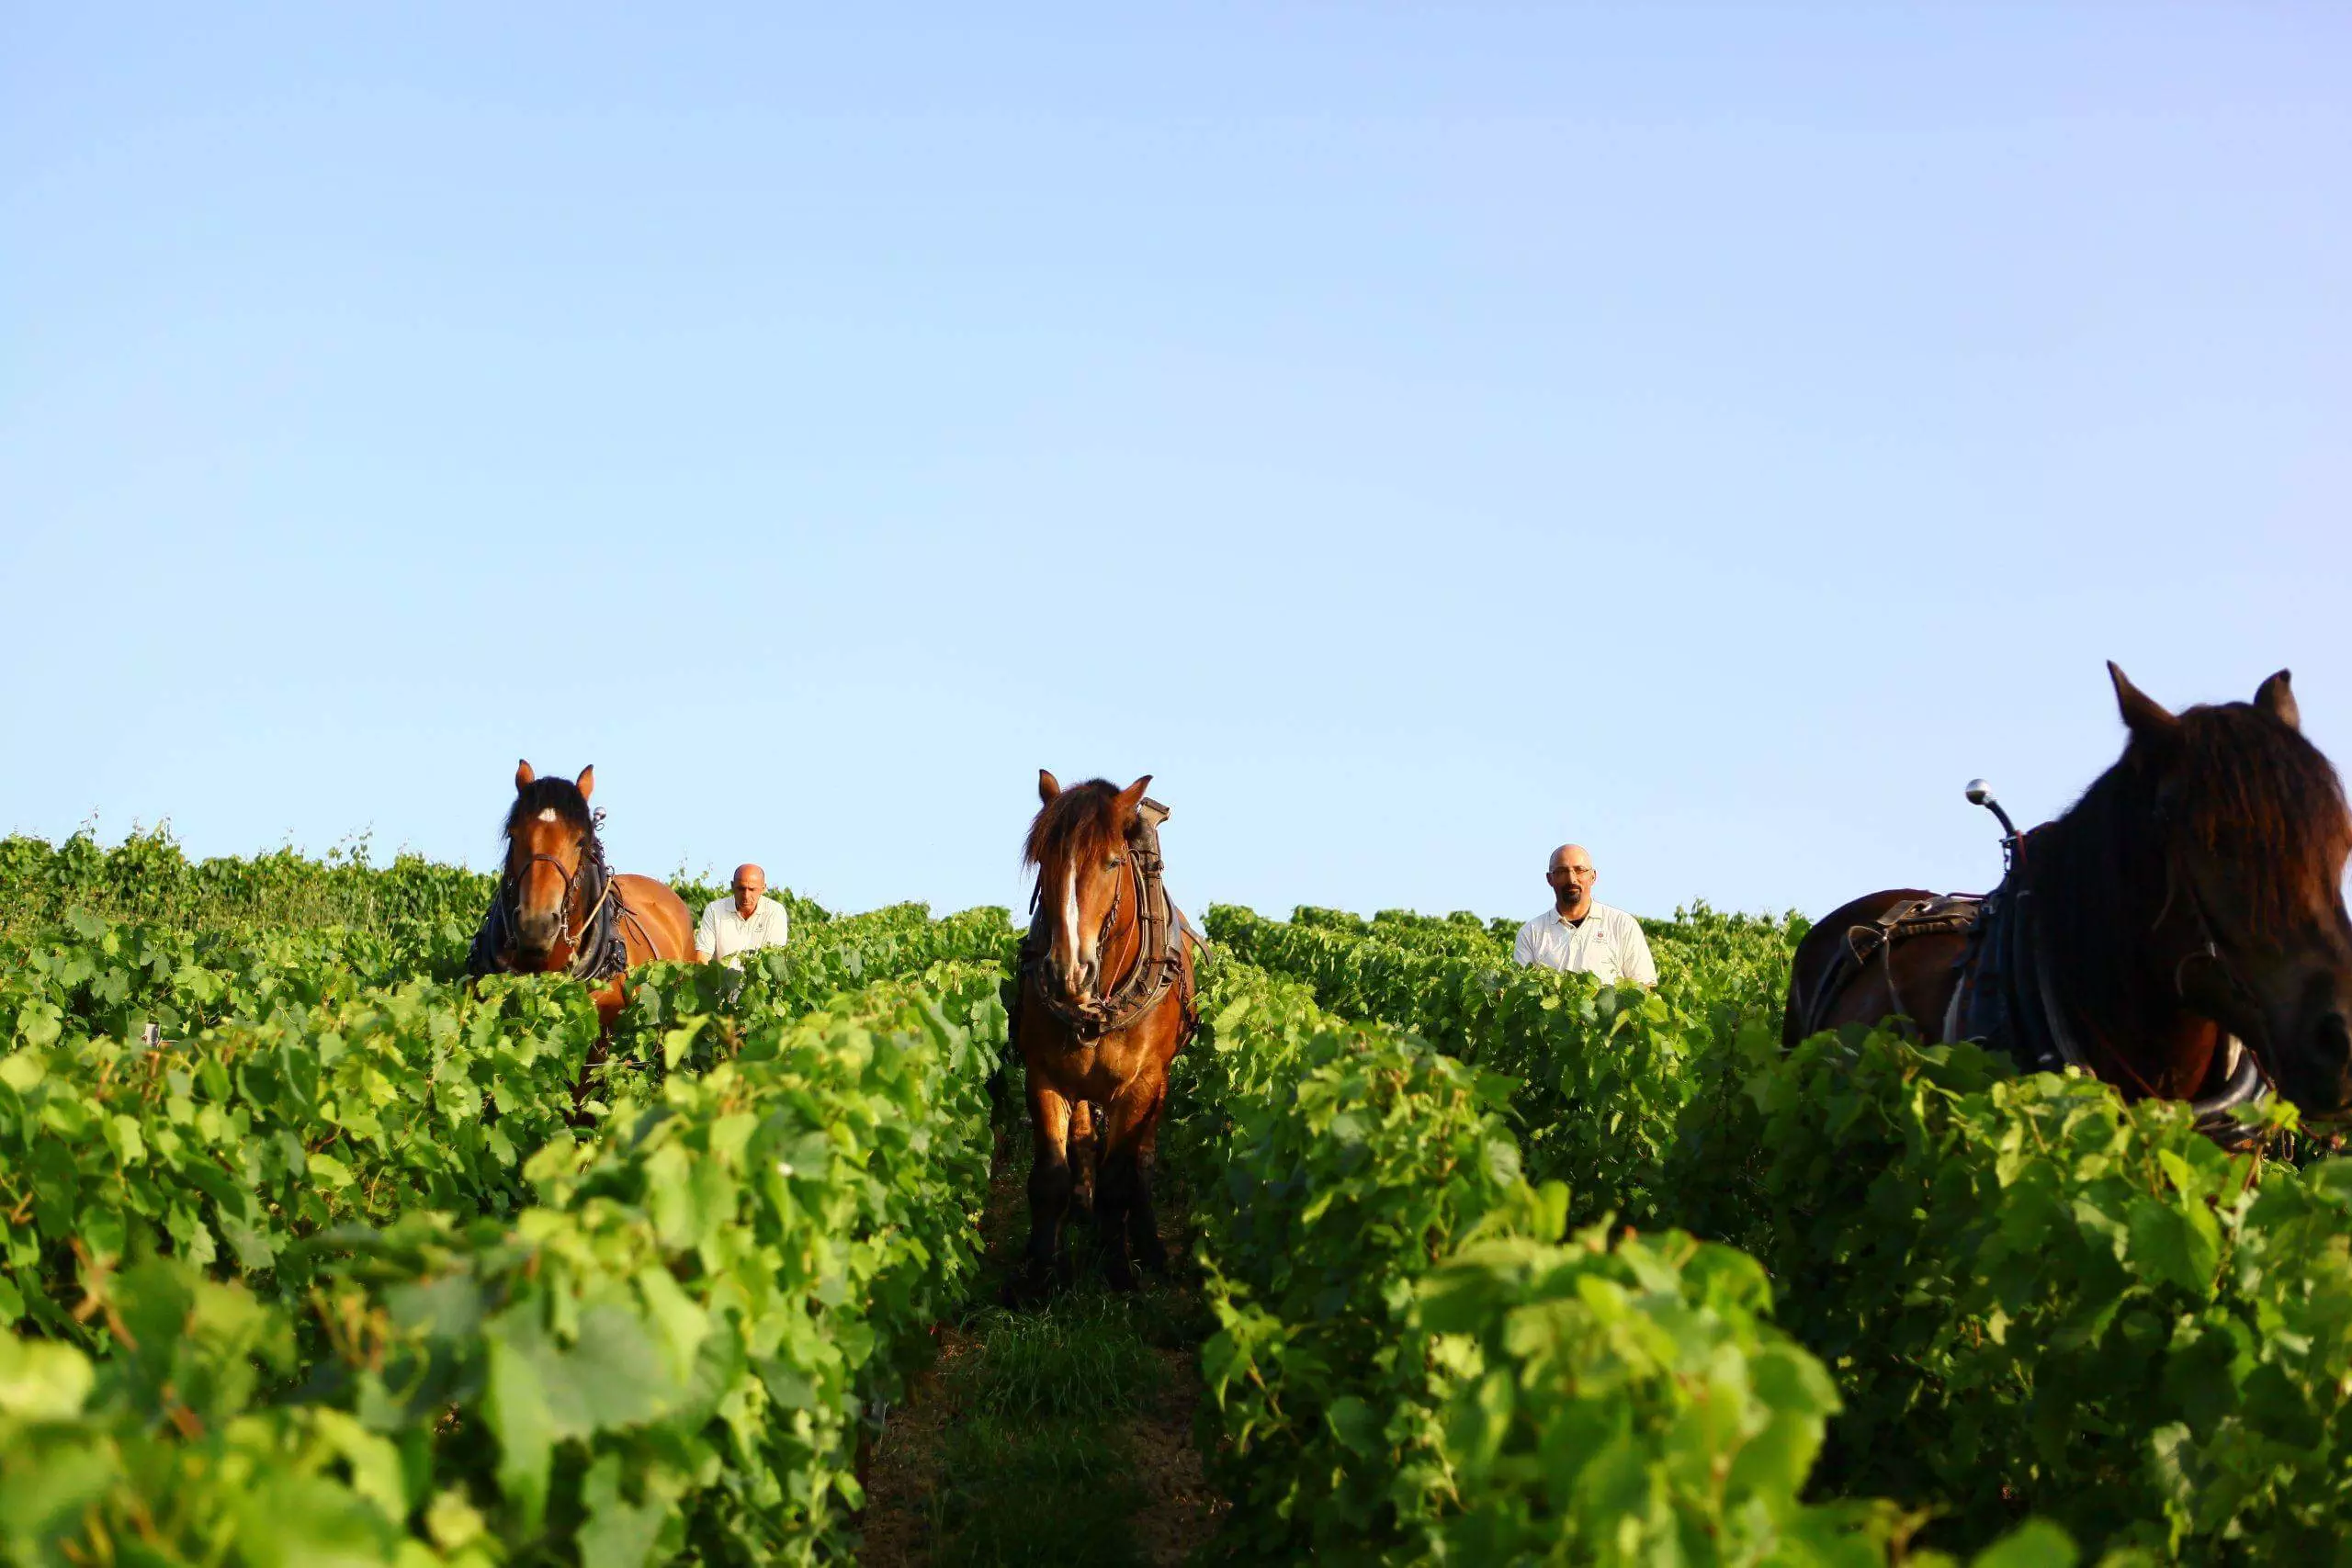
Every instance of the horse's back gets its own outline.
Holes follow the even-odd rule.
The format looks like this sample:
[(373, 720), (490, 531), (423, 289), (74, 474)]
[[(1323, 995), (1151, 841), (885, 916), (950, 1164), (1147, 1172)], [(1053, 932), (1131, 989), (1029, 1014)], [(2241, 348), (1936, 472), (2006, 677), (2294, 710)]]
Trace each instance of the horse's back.
[(648, 959), (685, 959), (694, 956), (695, 915), (667, 884), (655, 878), (631, 874), (616, 874), (613, 878), (614, 890), (626, 910), (636, 918), (655, 947)]
[[(1848, 1022), (1877, 1023), (1897, 1010), (1898, 997), (1886, 982), (1883, 964), (1872, 964), (1838, 973), (1841, 950), (1846, 950), (1851, 928), (1868, 925), (1891, 909), (1906, 903), (1935, 897), (1928, 889), (1890, 888), (1848, 901), (1813, 925), (1793, 955), (1782, 1031), (1783, 1046), (1793, 1046), (1807, 1033), (1806, 1020), (1818, 1007), (1821, 987), (1835, 978), (1839, 989), (1822, 1012), (1819, 1027), (1830, 1029)], [(1938, 1038), (1949, 985), (1921, 987), (1921, 973), (1950, 968), (1950, 960), (1965, 942), (1960, 938), (1922, 937), (1905, 942), (1889, 958), (1904, 971), (1902, 1002), (1934, 1004), (1922, 1009), (1928, 1016), (1913, 1018), (1925, 1038)], [(1923, 957), (1939, 960), (1933, 965), (1921, 965)]]

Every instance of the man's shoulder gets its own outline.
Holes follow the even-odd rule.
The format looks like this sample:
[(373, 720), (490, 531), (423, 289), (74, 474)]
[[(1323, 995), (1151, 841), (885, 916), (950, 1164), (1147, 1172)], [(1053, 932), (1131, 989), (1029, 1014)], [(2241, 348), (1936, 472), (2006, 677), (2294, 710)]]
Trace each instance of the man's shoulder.
[(1625, 910), (1595, 901), (1591, 912), (1614, 931), (1642, 934), (1643, 928), (1638, 919)]
[(1548, 908), (1523, 923), (1520, 930), (1521, 935), (1531, 937), (1537, 935), (1548, 926), (1556, 922), (1556, 909)]
[(722, 896), (707, 902), (701, 912), (704, 917), (707, 918), (716, 916), (731, 908), (733, 901), (731, 896)]
[(772, 897), (763, 896), (761, 900), (758, 915), (763, 919), (788, 920), (788, 911), (781, 901)]

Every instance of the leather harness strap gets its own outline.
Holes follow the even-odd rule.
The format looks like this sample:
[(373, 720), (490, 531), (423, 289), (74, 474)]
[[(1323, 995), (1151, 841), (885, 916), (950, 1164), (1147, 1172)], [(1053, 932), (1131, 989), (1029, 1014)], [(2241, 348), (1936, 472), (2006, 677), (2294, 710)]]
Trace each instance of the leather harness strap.
[(1875, 960), (1880, 961), (1896, 1013), (1906, 1012), (1893, 963), (1894, 949), (1905, 939), (1932, 935), (1973, 933), (1977, 925), (1982, 900), (1967, 896), (1951, 895), (1905, 901), (1891, 907), (1869, 922), (1851, 926), (1805, 1012), (1805, 1035), (1820, 1031), (1832, 1005), (1847, 985)]
[[(2070, 1066), (2101, 1077), (2060, 996), (2030, 888), (2013, 886), (2011, 877), (1988, 896), (1953, 895), (1899, 902), (1868, 922), (1852, 926), (1803, 1012), (1805, 1036), (1821, 1031), (1839, 994), (1875, 961), (1881, 963), (1895, 1011), (1906, 1013), (1893, 963), (1894, 949), (1905, 940), (1934, 935), (1963, 935), (1966, 939), (1940, 1034), (1945, 1041), (1972, 1040), (2007, 1055), (2027, 1071), (2059, 1071)], [(2251, 1051), (2228, 1035), (2222, 1087), (2189, 1101), (2199, 1130), (2224, 1144), (2242, 1137), (2233, 1110), (2269, 1098), (2271, 1089)], [(2119, 1067), (2132, 1071), (2118, 1052), (2108, 1051)], [(2153, 1096), (2153, 1089), (2133, 1072), (2138, 1088)]]

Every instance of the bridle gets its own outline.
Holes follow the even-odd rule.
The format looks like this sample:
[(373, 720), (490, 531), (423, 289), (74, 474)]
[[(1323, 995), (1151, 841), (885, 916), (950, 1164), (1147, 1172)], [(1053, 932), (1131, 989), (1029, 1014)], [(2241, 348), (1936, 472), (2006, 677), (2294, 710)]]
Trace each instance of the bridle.
[[(1101, 1027), (1117, 982), (1124, 982), (1133, 971), (1123, 968), (1115, 977), (1105, 970), (1099, 976), (1102, 999), (1091, 1005), (1072, 1004), (1062, 998), (1055, 987), (1039, 985), (1049, 1010), (1072, 1026), (1091, 1033), (1106, 1032)], [(1131, 848), (1121, 854), (1111, 898), (1097, 930), (1095, 948), (1098, 954), (1107, 954), (1116, 931), (1128, 882), (1140, 877)], [(1033, 944), (1037, 946), (1037, 958), (1051, 946), (1051, 926), (1041, 914), (1042, 893), (1048, 877), (1042, 871), (1031, 896), (1032, 931), (1023, 948), (1023, 968), (1031, 967)], [(1043, 933), (1042, 944), (1035, 940)]]
[(2165, 898), (2150, 926), (2152, 933), (2162, 927), (2185, 886), (2187, 896), (2185, 899), (2195, 944), (2175, 961), (2171, 976), (2176, 999), (2187, 1004), (2190, 1000), (2184, 977), (2189, 964), (2200, 959), (2211, 962), (2221, 972), (2224, 988), (2233, 999), (2244, 1005), (2251, 1016), (2261, 1016), (2260, 998), (2225, 959), (2216, 935), (2211, 912), (2193, 870), (2184, 872), (2179, 852), (2170, 846), (2171, 814), (2160, 802), (2154, 812), (2160, 829), (2167, 837), (2165, 862)]
[[(2220, 972), (2225, 992), (2257, 1017), (2260, 1011), (2260, 998), (2231, 964), (2221, 950), (2208, 908), (2192, 875), (2188, 880), (2187, 901), (2196, 943), (2174, 961), (2171, 976), (2176, 998), (2185, 1003), (2191, 1002), (2185, 977), (2189, 965), (2200, 959), (2209, 962)], [(2168, 885), (2166, 907), (2168, 910), (2172, 896)], [(2167, 880), (2169, 885), (2173, 874), (2168, 866)]]
[[(1021, 945), (1019, 963), (1023, 992), (1034, 989), (1047, 1010), (1080, 1041), (1090, 1041), (1136, 1025), (1180, 986), (1186, 925), (1165, 890), (1156, 826), (1169, 815), (1165, 807), (1147, 797), (1119, 852), (1124, 862), (1097, 934), (1096, 952), (1106, 955), (1123, 912), (1128, 884), (1135, 885), (1137, 950), (1133, 963), (1117, 976), (1102, 973), (1100, 999), (1085, 1006), (1069, 1000), (1044, 976), (1044, 961), (1052, 945), (1052, 921), (1042, 899), (1048, 877), (1042, 869), (1031, 899), (1032, 923)], [(1189, 1022), (1192, 998), (1187, 987), (1184, 1004)]]
[(1123, 854), (1120, 859), (1110, 901), (1097, 933), (1096, 951), (1100, 953), (1107, 953), (1122, 911), (1126, 888), (1130, 881), (1139, 875), (1133, 866), (1131, 855)]
[[(545, 863), (554, 867), (563, 878), (563, 893), (558, 914), (558, 922), (568, 937), (572, 930), (570, 917), (580, 878), (596, 868), (589, 855), (583, 852), (577, 866), (567, 874), (559, 857), (541, 852), (531, 855), (518, 867), (511, 866), (501, 882), (501, 897), (509, 907), (511, 919), (520, 924), (522, 883), (533, 864)], [(603, 878), (606, 892), (609, 888), (609, 878)]]
[[(605, 979), (627, 966), (626, 944), (612, 916), (624, 917), (645, 936), (641, 923), (614, 895), (614, 879), (605, 863), (600, 839), (594, 821), (577, 841), (578, 863), (567, 873), (560, 857), (537, 852), (517, 863), (510, 863), (503, 876), (493, 908), (498, 929), (492, 934), (492, 945), (501, 968), (512, 966), (507, 957), (514, 935), (521, 924), (522, 883), (533, 866), (543, 863), (554, 868), (564, 880), (557, 917), (558, 929), (573, 951), (566, 973), (583, 983)], [(594, 897), (575, 928), (571, 915), (582, 896), (583, 879), (595, 887)]]

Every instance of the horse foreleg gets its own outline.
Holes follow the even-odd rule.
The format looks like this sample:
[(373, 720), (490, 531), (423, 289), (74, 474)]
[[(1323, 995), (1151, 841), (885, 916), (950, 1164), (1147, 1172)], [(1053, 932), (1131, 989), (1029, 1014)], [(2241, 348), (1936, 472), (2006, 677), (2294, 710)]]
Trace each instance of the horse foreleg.
[(1066, 1263), (1061, 1232), (1063, 1219), (1070, 1201), (1074, 1182), (1067, 1148), (1072, 1115), (1071, 1101), (1044, 1081), (1044, 1075), (1031, 1072), (1028, 1097), (1034, 1145), (1033, 1167), (1028, 1180), (1032, 1231), (1025, 1252), (1023, 1287), (1027, 1294), (1041, 1295), (1051, 1287)]
[(1071, 1102), (1069, 1155), (1073, 1173), (1072, 1209), (1080, 1218), (1091, 1219), (1095, 1214), (1098, 1169), (1101, 1162), (1102, 1131), (1090, 1102), (1080, 1098)]
[(1154, 1274), (1165, 1273), (1169, 1261), (1167, 1249), (1159, 1234), (1154, 1196), (1157, 1135), (1166, 1101), (1167, 1087), (1164, 1076), (1158, 1079), (1148, 1104), (1141, 1116), (1134, 1145), (1135, 1198), (1128, 1210), (1129, 1235), (1138, 1260)]
[(1097, 1230), (1108, 1280), (1115, 1290), (1132, 1290), (1136, 1283), (1129, 1259), (1130, 1245), (1143, 1263), (1156, 1270), (1165, 1267), (1167, 1252), (1159, 1239), (1150, 1187), (1155, 1159), (1157, 1123), (1165, 1095), (1165, 1077), (1133, 1079), (1112, 1099), (1103, 1121), (1102, 1166), (1097, 1207)]

